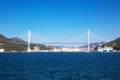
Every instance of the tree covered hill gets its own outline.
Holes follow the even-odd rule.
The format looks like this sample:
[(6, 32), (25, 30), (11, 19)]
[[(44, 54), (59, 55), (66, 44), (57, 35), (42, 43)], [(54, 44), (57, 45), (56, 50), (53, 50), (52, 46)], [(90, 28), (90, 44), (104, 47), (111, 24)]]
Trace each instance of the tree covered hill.
[[(25, 41), (17, 37), (11, 38), (7, 38), (3, 35), (0, 34), (0, 48), (2, 48), (6, 51), (27, 51), (27, 45), (28, 47), (27, 41)], [(31, 43), (30, 45), (31, 49), (34, 49), (35, 46), (39, 47), (42, 51), (43, 50), (48, 49), (49, 51), (50, 47), (48, 47), (45, 45), (41, 44)]]
[(4, 36), (0, 34), (0, 48), (2, 48), (6, 51), (25, 51), (25, 48), (24, 47), (20, 45), (15, 43), (16, 42), (11, 42), (9, 38), (7, 38)]
[[(114, 50), (119, 51), (120, 51), (120, 37), (116, 39), (107, 43), (103, 44), (101, 47), (105, 47), (105, 46), (109, 47), (113, 47)], [(98, 49), (98, 45), (97, 48), (96, 46), (94, 50), (96, 51)]]
[(109, 43), (102, 45), (105, 46), (109, 46), (113, 47), (114, 50), (119, 51), (120, 51), (120, 37), (110, 42), (107, 42)]

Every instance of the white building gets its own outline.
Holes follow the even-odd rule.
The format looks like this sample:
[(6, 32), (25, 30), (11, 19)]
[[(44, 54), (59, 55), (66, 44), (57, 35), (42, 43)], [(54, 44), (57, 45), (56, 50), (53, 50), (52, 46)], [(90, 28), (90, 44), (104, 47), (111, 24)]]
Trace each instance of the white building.
[(79, 48), (71, 48), (65, 47), (63, 48), (55, 48), (51, 50), (48, 51), (52, 52), (81, 52), (81, 49)]
[(4, 52), (4, 49), (0, 49), (0, 52)]
[(51, 50), (49, 51), (51, 52), (59, 52), (63, 51), (59, 48), (55, 48)]
[(62, 50), (62, 52), (81, 52), (81, 49), (79, 48), (61, 48)]
[(111, 47), (103, 47), (105, 48), (98, 47), (98, 52), (113, 52), (113, 48)]
[(38, 52), (39, 50), (40, 52), (40, 46), (34, 46), (34, 51)]

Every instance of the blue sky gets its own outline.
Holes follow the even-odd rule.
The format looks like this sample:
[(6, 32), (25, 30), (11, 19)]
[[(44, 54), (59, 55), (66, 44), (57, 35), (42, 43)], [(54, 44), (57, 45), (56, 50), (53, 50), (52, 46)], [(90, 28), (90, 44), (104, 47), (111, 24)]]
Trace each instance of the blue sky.
[(89, 29), (95, 33), (100, 35), (106, 38), (111, 40), (116, 38), (119, 37), (120, 37), (120, 0), (0, 0), (0, 34), (3, 34), (8, 37), (18, 36), (18, 37), (27, 32), (27, 30), (31, 30), (34, 33), (52, 40), (63, 40), (82, 33), (88, 29)]

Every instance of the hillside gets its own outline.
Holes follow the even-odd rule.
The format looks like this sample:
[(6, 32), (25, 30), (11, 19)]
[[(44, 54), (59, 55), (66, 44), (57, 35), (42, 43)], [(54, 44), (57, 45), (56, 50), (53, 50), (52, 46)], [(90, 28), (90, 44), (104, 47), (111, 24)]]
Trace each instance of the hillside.
[[(27, 41), (25, 41), (17, 37), (15, 37), (8, 40), (10, 40), (10, 41), (20, 45), (24, 47), (26, 50), (28, 45)], [(43, 49), (48, 49), (47, 46), (40, 44), (35, 43), (31, 43), (30, 45), (31, 49), (34, 49), (35, 46), (40, 47), (41, 51)]]
[[(120, 51), (120, 37), (116, 39), (107, 43), (104, 44), (100, 47), (106, 47), (104, 46), (113, 47), (114, 50), (119, 51)], [(98, 46), (94, 49), (97, 50)]]
[[(11, 38), (7, 38), (3, 35), (0, 34), (0, 48), (4, 48), (6, 52), (7, 51), (27, 51), (27, 45), (28, 47), (27, 41), (25, 41), (17, 37)], [(41, 50), (45, 49), (43, 50), (48, 49), (51, 48), (46, 46), (45, 45), (33, 43), (30, 44), (31, 49), (34, 49), (35, 46), (40, 47)]]
[(26, 44), (28, 42), (26, 41), (25, 41), (17, 37), (12, 37), (14, 38), (10, 38), (8, 39), (12, 42), (14, 42), (18, 44)]
[[(0, 48), (6, 49), (4, 50), (7, 51), (27, 51), (27, 45), (28, 47), (27, 42), (28, 41), (25, 41), (21, 39), (16, 37), (12, 38), (7, 38), (3, 35), (0, 34)], [(33, 49), (34, 49), (35, 46), (39, 47), (41, 50), (45, 49), (43, 50), (47, 49), (50, 49), (50, 47), (45, 46), (45, 45), (33, 43), (32, 42), (30, 46), (32, 50)]]
[[(107, 42), (97, 42), (99, 43), (95, 42), (97, 43), (91, 43), (90, 46), (91, 48), (95, 48), (96, 46), (100, 46), (106, 43)], [(88, 48), (88, 45), (83, 45), (85, 46), (81, 46), (80, 48)]]
[(108, 43), (103, 45), (104, 46), (112, 46), (114, 50), (119, 51), (120, 51), (120, 37)]
[(11, 42), (9, 38), (7, 38), (4, 36), (0, 34), (0, 48), (4, 48), (5, 51), (25, 51), (25, 48), (24, 47), (20, 45), (15, 43), (16, 42)]

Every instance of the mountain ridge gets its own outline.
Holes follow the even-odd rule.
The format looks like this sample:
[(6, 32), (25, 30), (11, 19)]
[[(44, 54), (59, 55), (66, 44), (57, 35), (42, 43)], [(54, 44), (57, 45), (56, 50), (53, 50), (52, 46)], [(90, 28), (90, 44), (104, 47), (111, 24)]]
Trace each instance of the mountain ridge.
[(0, 45), (1, 43), (0, 48), (2, 48), (6, 51), (25, 51), (25, 48), (24, 47), (20, 45), (15, 43), (16, 42), (11, 42), (10, 39), (5, 37), (4, 35), (0, 34)]
[[(27, 41), (22, 40), (22, 39), (17, 37), (9, 38), (5, 37), (4, 35), (0, 34), (0, 48), (2, 48), (6, 51), (27, 51), (27, 47), (28, 45)], [(31, 49), (34, 49), (35, 45), (36, 46), (40, 47), (40, 49), (48, 49), (50, 48), (42, 44), (31, 43), (30, 45)]]

